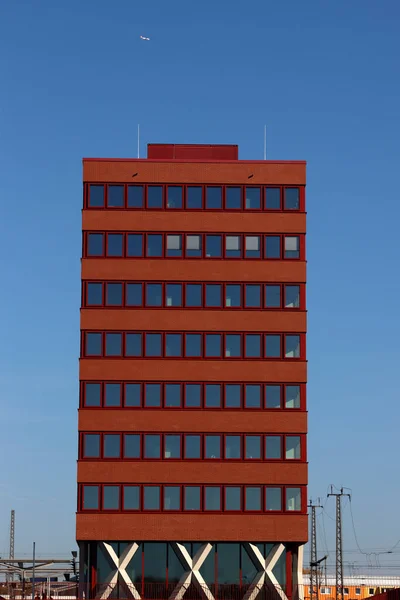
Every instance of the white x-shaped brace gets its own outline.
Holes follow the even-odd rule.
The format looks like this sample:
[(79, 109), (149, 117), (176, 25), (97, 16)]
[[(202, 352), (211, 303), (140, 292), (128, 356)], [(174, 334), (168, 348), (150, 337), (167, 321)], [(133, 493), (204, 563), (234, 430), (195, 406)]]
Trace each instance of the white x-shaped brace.
[(200, 573), (200, 569), (213, 547), (211, 543), (204, 543), (192, 558), (185, 547), (181, 544), (176, 542), (172, 544), (175, 552), (182, 565), (186, 570), (171, 594), (169, 600), (181, 600), (191, 583), (195, 584), (199, 591), (201, 596), (207, 600), (214, 600), (214, 597)]
[(111, 594), (118, 582), (118, 577), (120, 575), (132, 597), (136, 600), (140, 600), (141, 597), (132, 581), (126, 571), (127, 566), (140, 546), (135, 542), (127, 545), (121, 556), (118, 556), (111, 545), (103, 541), (103, 545), (115, 567), (115, 571), (112, 571), (105, 582), (105, 590), (100, 596), (100, 600), (106, 600)]
[(247, 553), (258, 570), (258, 572), (242, 600), (254, 600), (261, 590), (263, 585), (270, 585), (274, 587), (281, 600), (289, 600), (272, 571), (276, 565), (285, 548), (284, 544), (275, 544), (267, 556), (268, 557), (264, 557), (259, 549), (256, 545), (247, 542), (245, 545)]

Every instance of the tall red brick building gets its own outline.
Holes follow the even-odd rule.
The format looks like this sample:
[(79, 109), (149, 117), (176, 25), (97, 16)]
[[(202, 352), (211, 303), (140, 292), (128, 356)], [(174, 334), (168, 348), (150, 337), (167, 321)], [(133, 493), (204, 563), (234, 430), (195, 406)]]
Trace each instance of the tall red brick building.
[(306, 352), (305, 162), (238, 160), (238, 146), (149, 145), (147, 159), (83, 159), (84, 188), (77, 534), (81, 555), (81, 593), (87, 597), (182, 598), (245, 598), (251, 600), (272, 586), (283, 600), (301, 596), (302, 545), (307, 541)]

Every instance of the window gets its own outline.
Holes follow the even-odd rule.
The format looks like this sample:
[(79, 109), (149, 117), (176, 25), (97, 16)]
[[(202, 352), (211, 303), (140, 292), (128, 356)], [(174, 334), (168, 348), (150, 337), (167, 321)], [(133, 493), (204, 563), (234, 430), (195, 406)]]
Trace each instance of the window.
[(375, 589), (373, 588), (369, 588), (369, 595), (374, 595), (375, 591)]
[(241, 436), (237, 435), (225, 435), (225, 459), (241, 459)]
[(147, 208), (162, 208), (163, 204), (163, 191), (162, 186), (148, 186), (147, 191)]
[(265, 335), (265, 356), (268, 358), (281, 358), (281, 335)]
[(245, 284), (245, 307), (248, 308), (261, 307), (261, 285)]
[(246, 187), (245, 194), (245, 209), (259, 210), (261, 207), (261, 192), (260, 188), (256, 187)]
[(206, 186), (206, 209), (222, 209), (222, 187), (212, 187)]
[(291, 460), (295, 459), (296, 460), (300, 460), (301, 456), (300, 436), (286, 436), (286, 449), (285, 458)]
[(83, 510), (99, 510), (99, 486), (83, 485)]
[(286, 488), (286, 511), (301, 511), (301, 488)]
[(181, 459), (181, 448), (180, 435), (165, 435), (165, 442), (164, 459)]
[(103, 247), (104, 239), (104, 235), (101, 233), (89, 233), (87, 237), (87, 256), (92, 257), (98, 256), (102, 256), (104, 251)]
[(185, 459), (201, 459), (201, 442), (200, 435), (185, 435)]
[(144, 435), (144, 459), (159, 459), (161, 455), (160, 435), (146, 434), (148, 435)]
[(214, 384), (205, 384), (205, 408), (221, 408), (221, 386)]
[(221, 488), (214, 486), (207, 486), (204, 488), (205, 496), (205, 504), (204, 509), (207, 511), (221, 511)]
[(285, 188), (284, 195), (284, 206), (285, 210), (299, 210), (300, 206), (300, 199), (299, 188)]
[(179, 334), (166, 334), (166, 356), (171, 357), (178, 357), (182, 356), (182, 334), (178, 333)]
[(251, 487), (247, 486), (245, 489), (245, 511), (261, 511), (261, 487)]
[(261, 385), (247, 384), (245, 386), (245, 408), (261, 408)]
[(241, 236), (235, 235), (233, 236), (228, 234), (225, 238), (225, 254), (226, 258), (241, 258)]
[(197, 408), (201, 406), (201, 385), (197, 384), (185, 384), (185, 406), (188, 408)]
[(225, 287), (225, 307), (241, 307), (241, 286), (237, 284), (227, 284)]
[(260, 256), (260, 237), (258, 236), (245, 236), (245, 254), (246, 258), (259, 258)]
[(119, 383), (105, 383), (105, 394), (104, 403), (105, 407), (115, 407), (120, 406), (121, 400), (121, 387)]
[(113, 485), (105, 485), (103, 488), (103, 510), (118, 510), (120, 505), (120, 487)]
[(360, 587), (356, 587), (355, 589), (355, 593), (356, 595), (360, 595), (361, 593), (361, 589)]
[(147, 251), (146, 253), (148, 257), (162, 257), (162, 246), (163, 248), (162, 239), (162, 235), (158, 234), (147, 234)]
[(85, 406), (95, 407), (99, 407), (101, 404), (101, 387), (99, 383), (86, 383), (85, 388)]
[(300, 385), (287, 385), (285, 389), (285, 408), (292, 409), (290, 408), (299, 409), (300, 407)]
[(127, 257), (143, 257), (143, 234), (128, 234), (127, 239)]
[(182, 198), (182, 186), (168, 186), (167, 195), (167, 208), (177, 209), (181, 209), (183, 205)]
[(100, 434), (84, 434), (83, 441), (83, 458), (100, 458)]
[(145, 384), (145, 406), (148, 407), (157, 407), (157, 408), (161, 406), (161, 384)]
[(182, 235), (177, 235), (167, 235), (166, 246), (166, 253), (167, 257), (178, 257), (182, 256)]
[(164, 486), (164, 510), (181, 510), (180, 490), (180, 486)]
[(186, 235), (186, 257), (202, 257), (202, 240), (200, 235)]
[(348, 587), (344, 587), (343, 589), (343, 593), (346, 595), (350, 594), (349, 593), (349, 589)]
[(248, 358), (261, 358), (261, 335), (257, 334), (245, 334), (245, 356)]
[(278, 285), (265, 285), (265, 306), (268, 308), (280, 308), (281, 304), (281, 287)]
[(219, 435), (205, 435), (205, 459), (221, 459), (221, 439)]
[(98, 306), (102, 305), (103, 300), (102, 295), (102, 290), (103, 288), (102, 283), (88, 283), (87, 285), (86, 304), (90, 306)]
[(104, 207), (104, 185), (89, 185), (89, 198), (88, 207), (92, 208)]
[(147, 333), (145, 337), (146, 341), (146, 350), (145, 355), (148, 357), (161, 357), (162, 353), (162, 338), (161, 334)]
[(201, 284), (186, 284), (185, 290), (186, 294), (185, 301), (185, 305), (188, 307), (202, 307), (202, 288)]
[(144, 204), (144, 186), (140, 185), (129, 185), (128, 188), (127, 204), (128, 208), (143, 208)]
[(140, 490), (139, 486), (135, 486), (125, 485), (123, 488), (123, 510), (140, 510)]
[(166, 306), (171, 306), (178, 307), (182, 306), (182, 284), (166, 284)]
[(225, 488), (225, 511), (241, 511), (241, 487), (230, 486)]
[(123, 257), (123, 234), (107, 234), (107, 257)]
[(300, 308), (300, 285), (285, 285), (285, 308)]
[(108, 191), (107, 208), (124, 208), (124, 185), (108, 185)]
[(140, 458), (140, 434), (125, 434), (124, 439), (124, 458)]
[(142, 356), (142, 333), (127, 333), (125, 336), (125, 354), (127, 357), (136, 356)]
[(241, 209), (241, 187), (226, 187), (226, 199), (225, 204), (227, 209), (234, 210)]
[(186, 207), (189, 209), (202, 209), (202, 188), (199, 186), (189, 186), (187, 189)]
[(300, 255), (300, 250), (299, 237), (297, 236), (285, 236), (285, 258), (299, 259)]
[(105, 333), (105, 354), (107, 357), (118, 356), (122, 355), (122, 333)]
[(225, 334), (225, 357), (233, 358), (241, 356), (241, 334)]
[(265, 455), (266, 459), (282, 459), (281, 444), (281, 436), (265, 436)]
[(221, 295), (221, 291), (222, 286), (219, 284), (206, 284), (206, 288), (205, 303), (206, 307), (210, 308), (211, 307), (220, 307), (222, 302)]
[(102, 352), (102, 333), (86, 333), (85, 340), (85, 352), (86, 356), (101, 356)]
[(178, 384), (165, 384), (165, 405), (167, 408), (174, 407), (181, 407), (181, 386)]
[(281, 488), (275, 487), (268, 487), (266, 488), (265, 511), (282, 511), (282, 492)]
[(122, 289), (122, 283), (106, 283), (106, 306), (122, 306), (122, 300), (123, 296)]
[(265, 209), (270, 210), (278, 210), (281, 208), (280, 195), (280, 188), (266, 187), (265, 190)]
[(245, 435), (245, 459), (260, 460), (261, 458), (261, 437), (253, 435)]
[(278, 385), (266, 385), (265, 392), (265, 408), (272, 409), (281, 409), (281, 387)]
[(225, 408), (240, 408), (241, 404), (241, 386), (238, 384), (225, 384)]
[(144, 485), (144, 510), (160, 510), (160, 490), (159, 486), (148, 486)]
[(265, 236), (265, 258), (270, 259), (279, 259), (281, 256), (281, 241), (279, 236)]
[(193, 510), (197, 511), (200, 510), (200, 486), (186, 486), (184, 489), (184, 510)]
[(103, 452), (104, 458), (120, 458), (120, 434), (104, 434), (104, 448)]
[(162, 306), (162, 284), (154, 283), (147, 283), (146, 286), (146, 306), (154, 307), (158, 307)]
[(206, 257), (211, 257), (220, 258), (222, 255), (222, 235), (206, 235)]
[(205, 334), (205, 356), (209, 358), (214, 357), (221, 357), (221, 334)]
[(125, 384), (125, 407), (141, 407), (141, 384)]
[(185, 355), (188, 357), (200, 357), (202, 353), (202, 338), (201, 334), (185, 334)]
[(126, 306), (142, 306), (142, 283), (127, 283), (126, 286)]
[(285, 358), (300, 358), (300, 335), (285, 335)]
[(325, 587), (327, 586), (323, 587), (325, 586), (321, 587), (321, 594), (327, 595), (331, 594), (331, 587)]

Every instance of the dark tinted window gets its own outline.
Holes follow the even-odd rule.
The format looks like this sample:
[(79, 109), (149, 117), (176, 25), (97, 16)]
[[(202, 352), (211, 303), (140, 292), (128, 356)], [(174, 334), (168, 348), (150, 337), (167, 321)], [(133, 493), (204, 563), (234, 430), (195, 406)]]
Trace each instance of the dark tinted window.
[(205, 435), (205, 458), (210, 459), (217, 459), (221, 458), (221, 439), (219, 435)]
[(124, 207), (124, 186), (120, 185), (108, 185), (108, 198), (107, 203), (108, 207), (115, 208), (119, 208)]
[(226, 384), (225, 389), (225, 404), (226, 408), (240, 408), (241, 404), (241, 386), (238, 384)]
[(201, 338), (202, 338), (201, 334), (186, 334), (185, 339), (185, 355), (188, 357), (201, 357)]
[(265, 441), (265, 455), (267, 459), (281, 459), (281, 436), (266, 436)]
[(84, 458), (95, 458), (100, 457), (100, 434), (84, 434), (84, 452), (83, 454)]
[(265, 335), (265, 353), (266, 357), (271, 358), (280, 358), (281, 354), (281, 340), (280, 335)]
[(281, 254), (281, 244), (279, 236), (265, 236), (265, 258), (280, 258)]
[(124, 437), (124, 458), (140, 458), (140, 435), (136, 434), (126, 434)]
[(186, 297), (185, 302), (186, 306), (191, 307), (201, 307), (202, 303), (202, 286), (199, 284), (186, 284)]
[(281, 206), (280, 199), (280, 188), (267, 187), (265, 190), (265, 208), (273, 210), (279, 210)]
[(178, 384), (165, 384), (165, 407), (179, 407), (181, 404), (181, 386)]
[(89, 486), (85, 485), (83, 488), (83, 510), (99, 510), (99, 486)]
[(127, 256), (132, 257), (139, 257), (143, 256), (143, 234), (128, 234), (127, 247)]
[(105, 333), (105, 356), (122, 356), (122, 333)]
[(226, 190), (226, 208), (231, 210), (234, 209), (240, 209), (241, 207), (241, 188), (239, 187), (227, 187)]
[(285, 335), (285, 358), (300, 358), (300, 335)]
[(252, 510), (257, 511), (261, 510), (261, 489), (258, 487), (246, 487), (245, 492), (245, 510)]
[(147, 204), (148, 208), (162, 208), (162, 187), (160, 186), (148, 186), (147, 191)]
[(145, 407), (161, 407), (161, 384), (145, 384)]
[(120, 434), (104, 434), (104, 458), (120, 458)]
[(207, 511), (217, 511), (221, 510), (221, 491), (220, 487), (210, 486), (206, 486), (204, 489), (205, 495), (204, 493), (204, 498), (205, 504), (204, 509)]
[(300, 308), (300, 285), (285, 285), (285, 308)]
[(219, 408), (221, 405), (221, 386), (214, 384), (205, 384), (205, 407), (210, 408)]
[(299, 188), (285, 188), (285, 192), (284, 197), (285, 198), (284, 205), (285, 210), (299, 210), (300, 206), (300, 199)]
[(162, 257), (162, 235), (158, 234), (147, 234), (147, 257)]
[(125, 356), (142, 356), (142, 333), (129, 333), (125, 335)]
[(180, 186), (168, 186), (167, 197), (167, 208), (182, 208), (183, 203), (182, 202), (182, 187)]
[(162, 284), (151, 284), (147, 283), (146, 286), (146, 306), (162, 306)]
[(184, 510), (200, 510), (200, 487), (196, 486), (186, 486), (184, 489)]
[(87, 283), (87, 292), (86, 305), (97, 306), (102, 304), (102, 291), (103, 287), (101, 283)]
[(187, 192), (186, 207), (189, 209), (202, 209), (202, 188), (195, 186), (190, 186), (187, 188)]
[(186, 407), (191, 407), (193, 408), (201, 406), (201, 385), (197, 384), (185, 384), (185, 403)]
[(173, 357), (178, 357), (182, 356), (182, 334), (166, 334), (166, 356)]
[(119, 510), (119, 504), (120, 490), (119, 486), (115, 486), (105, 485), (103, 489), (103, 510)]
[(180, 497), (180, 486), (164, 486), (164, 510), (180, 510), (181, 506)]
[(144, 507), (143, 505), (144, 510), (160, 510), (160, 490), (159, 486), (144, 486)]
[(185, 435), (185, 457), (189, 459), (196, 459), (201, 458), (201, 454), (200, 437), (199, 435)]
[(107, 256), (115, 257), (119, 257), (123, 256), (123, 234), (107, 234)]
[(230, 511), (241, 511), (241, 487), (235, 487), (231, 486), (225, 488), (225, 510)]
[(257, 436), (245, 435), (245, 459), (261, 459), (261, 437)]
[(265, 509), (268, 511), (282, 511), (282, 493), (281, 488), (266, 487), (266, 504)]
[(145, 355), (148, 357), (160, 357), (162, 354), (162, 338), (161, 334), (151, 334), (147, 333), (145, 340), (146, 345), (145, 346)]
[(106, 304), (109, 306), (122, 306), (122, 283), (108, 283), (106, 287)]
[(104, 185), (89, 185), (89, 197), (88, 206), (92, 208), (99, 207), (104, 207)]
[(139, 486), (132, 486), (126, 485), (123, 489), (123, 498), (124, 496), (123, 509), (126, 510), (139, 510), (140, 506), (140, 490)]
[(241, 437), (238, 435), (225, 435), (225, 459), (241, 459)]
[(205, 357), (221, 357), (221, 334), (205, 334)]
[(101, 406), (101, 387), (99, 383), (86, 383), (85, 390), (85, 406)]
[(143, 198), (144, 194), (144, 187), (140, 185), (129, 185), (128, 188), (128, 208), (141, 208), (144, 206), (144, 202)]
[(245, 356), (249, 358), (257, 358), (261, 357), (261, 336), (258, 334), (245, 334)]
[(225, 334), (225, 357), (230, 358), (236, 358), (241, 356), (241, 338), (240, 334)]
[(281, 386), (277, 385), (267, 385), (265, 389), (265, 407), (267, 408), (276, 409), (281, 408)]
[(269, 308), (280, 308), (281, 304), (281, 287), (278, 285), (265, 285), (265, 306)]
[(241, 307), (241, 286), (236, 284), (227, 284), (225, 290), (225, 307)]
[(260, 307), (261, 305), (261, 285), (255, 285), (245, 284), (245, 308)]
[(103, 256), (103, 243), (104, 235), (101, 233), (89, 233), (87, 237), (87, 256)]
[(222, 257), (222, 237), (219, 235), (206, 235), (206, 257)]
[(212, 187), (208, 186), (206, 189), (206, 209), (218, 209), (222, 208), (222, 187)]
[(245, 408), (261, 408), (261, 385), (245, 384)]
[(144, 435), (144, 458), (149, 459), (153, 459), (160, 458), (161, 448), (160, 435)]
[(179, 307), (182, 306), (182, 284), (166, 284), (166, 299), (165, 297), (166, 306), (175, 306)]
[(220, 307), (222, 299), (221, 297), (222, 287), (220, 284), (206, 284), (206, 307)]
[(177, 459), (181, 458), (181, 440), (180, 435), (165, 435), (165, 442), (164, 459)]
[(252, 209), (256, 210), (261, 208), (261, 192), (260, 188), (256, 187), (246, 187), (245, 194), (245, 209)]
[(287, 385), (285, 389), (285, 407), (289, 409), (293, 408), (298, 409), (300, 408), (300, 385)]
[(139, 407), (141, 404), (141, 384), (125, 384), (125, 406), (130, 407)]
[(101, 356), (102, 352), (102, 333), (86, 333), (85, 346), (85, 354), (88, 356)]
[(121, 400), (121, 388), (119, 383), (106, 383), (104, 387), (104, 396), (105, 394), (104, 402), (105, 407), (111, 407), (120, 406)]
[(143, 301), (142, 294), (142, 283), (130, 283), (126, 285), (126, 306), (141, 306)]

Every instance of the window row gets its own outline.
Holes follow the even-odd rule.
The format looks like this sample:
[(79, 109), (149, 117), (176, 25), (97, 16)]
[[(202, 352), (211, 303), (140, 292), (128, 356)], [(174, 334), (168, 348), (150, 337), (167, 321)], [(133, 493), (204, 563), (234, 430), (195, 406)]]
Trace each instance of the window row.
[(201, 512), (205, 511), (224, 512), (304, 512), (306, 488), (297, 487), (267, 486), (258, 485), (246, 486), (183, 485), (84, 485), (80, 484), (80, 504), (79, 509), (85, 511), (182, 511)]
[(86, 357), (122, 357), (131, 358), (135, 357), (158, 358), (205, 358), (234, 359), (238, 358), (255, 359), (302, 359), (305, 355), (305, 336), (298, 334), (223, 333), (198, 333), (134, 332), (86, 332), (82, 332), (82, 355)]
[(305, 250), (304, 245), (304, 235), (274, 234), (269, 235), (225, 234), (207, 234), (193, 233), (189, 234), (175, 233), (138, 233), (100, 232), (84, 232), (84, 238), (83, 257), (124, 257), (137, 258), (141, 257), (152, 258), (184, 258), (265, 259), (304, 259)]
[(183, 383), (177, 382), (165, 383), (153, 382), (149, 383), (141, 382), (81, 382), (81, 407), (97, 407), (114, 408), (119, 407), (132, 408), (201, 409), (247, 409), (251, 410), (264, 409), (305, 409), (305, 384), (269, 384), (253, 383), (249, 384), (227, 383), (222, 384), (210, 383)]
[(305, 460), (305, 449), (304, 436), (300, 435), (230, 434), (154, 433), (81, 433), (79, 458), (88, 459), (164, 460), (253, 460), (260, 461)]
[(204, 210), (216, 210), (283, 211), (304, 211), (304, 188), (293, 186), (255, 186), (177, 185), (107, 184), (86, 184), (85, 189), (85, 200), (84, 204), (85, 208), (130, 209), (141, 209)]
[(82, 305), (86, 307), (109, 307), (122, 306), (126, 307), (189, 308), (223, 308), (230, 309), (234, 308), (257, 309), (299, 309), (305, 306), (305, 286), (297, 284), (226, 283), (172, 283), (150, 282), (143, 283), (135, 282), (93, 282), (87, 281), (83, 283)]

